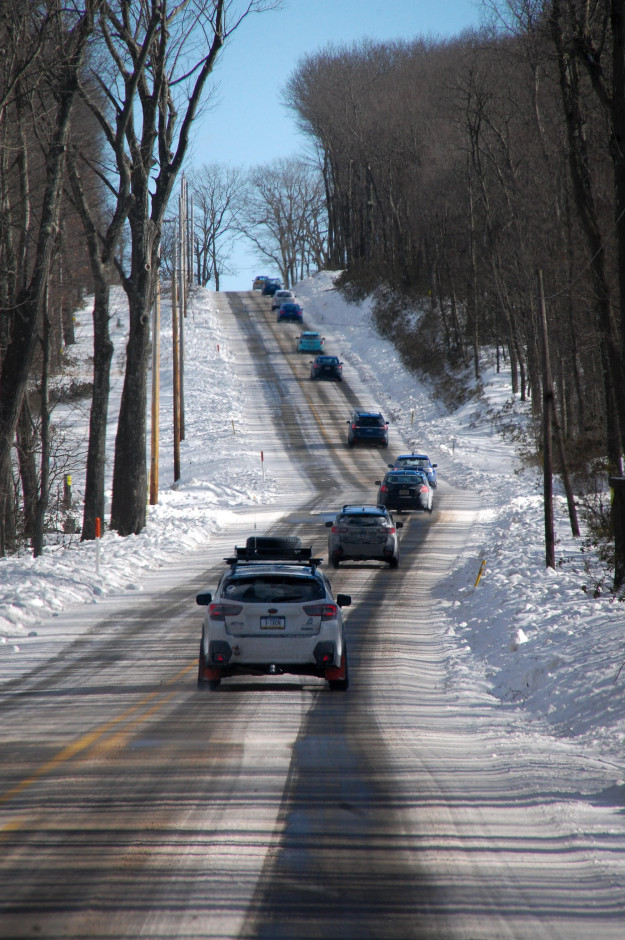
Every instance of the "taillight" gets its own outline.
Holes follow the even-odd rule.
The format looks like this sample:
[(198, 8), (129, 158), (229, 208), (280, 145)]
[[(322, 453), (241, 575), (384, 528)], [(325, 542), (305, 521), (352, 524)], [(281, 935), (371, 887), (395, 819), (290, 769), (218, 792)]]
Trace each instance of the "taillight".
[(389, 534), (395, 534), (396, 530), (394, 526), (390, 526), (392, 527), (389, 527)]
[(389, 490), (388, 486), (384, 485), (381, 485), (380, 490), (382, 492), (388, 492)]
[(303, 607), (303, 611), (310, 617), (320, 617), (321, 621), (333, 620), (337, 618), (338, 612), (338, 607), (333, 604), (319, 604), (315, 605), (307, 605)]
[(221, 621), (225, 621), (227, 616), (236, 616), (242, 611), (243, 607), (239, 604), (232, 604), (214, 603), (209, 606), (209, 618), (212, 620)]
[(420, 492), (423, 493), (427, 493), (429, 488), (424, 485), (422, 485), (420, 489)]

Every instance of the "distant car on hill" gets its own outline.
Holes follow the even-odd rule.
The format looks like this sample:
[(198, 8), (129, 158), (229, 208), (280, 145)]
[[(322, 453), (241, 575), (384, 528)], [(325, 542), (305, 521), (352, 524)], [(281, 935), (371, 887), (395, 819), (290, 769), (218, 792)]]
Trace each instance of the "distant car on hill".
[(261, 292), (263, 296), (273, 296), (277, 290), (282, 289), (282, 281), (278, 278), (267, 278)]
[(356, 409), (347, 422), (348, 426), (347, 442), (350, 447), (359, 442), (378, 444), (384, 447), (388, 447), (388, 424), (381, 413)]
[(284, 289), (279, 289), (274, 294), (272, 298), (271, 309), (273, 310), (279, 308), (283, 303), (290, 302), (295, 302), (295, 295), (292, 291)]
[(436, 488), (437, 484), (437, 477), (436, 472), (437, 464), (431, 462), (427, 454), (414, 452), (410, 454), (403, 454), (396, 457), (394, 463), (387, 465), (392, 469), (411, 469), (422, 470), (426, 473), (429, 483), (432, 488)]
[(322, 352), (325, 340), (325, 339), (319, 332), (311, 331), (303, 331), (297, 339), (297, 352)]
[(311, 372), (310, 376), (311, 380), (324, 379), (342, 381), (342, 364), (337, 356), (327, 355), (318, 355), (311, 363)]
[(382, 480), (375, 481), (378, 487), (377, 504), (396, 511), (419, 510), (432, 512), (433, 504), (433, 492), (424, 470), (400, 469), (396, 468), (387, 472)]
[(280, 307), (277, 314), (277, 323), (285, 320), (289, 321), (302, 322), (303, 318), (303, 311), (300, 305), (296, 303), (287, 302)]

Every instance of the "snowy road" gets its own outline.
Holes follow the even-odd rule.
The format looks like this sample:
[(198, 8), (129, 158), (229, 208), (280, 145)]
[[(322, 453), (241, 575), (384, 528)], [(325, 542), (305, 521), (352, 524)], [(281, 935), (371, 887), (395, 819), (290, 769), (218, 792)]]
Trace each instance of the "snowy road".
[[(211, 541), (210, 549), (178, 569), (151, 576), (140, 597), (87, 612), (94, 620), (87, 634), (61, 650), (41, 644), (39, 665), (3, 696), (3, 746), (0, 929), (2, 939), (159, 937), (358, 940), (537, 940), (610, 940), (624, 935), (624, 887), (610, 864), (610, 845), (599, 862), (559, 808), (578, 778), (570, 753), (534, 736), (529, 754), (512, 737), (503, 706), (451, 683), (446, 661), (454, 642), (441, 582), (472, 540), (479, 506), (476, 496), (440, 482), (434, 514), (406, 517), (399, 571), (360, 563), (332, 572), (333, 587), (353, 595), (346, 619), (352, 681), (347, 694), (330, 693), (323, 681), (227, 679), (215, 693), (199, 693), (194, 684), (201, 615), (191, 602), (199, 587), (214, 585), (226, 553), (256, 525), (259, 531), (294, 532), (324, 551), (327, 531), (322, 524), (341, 502), (372, 498), (387, 452), (345, 448), (345, 420), (352, 404), (373, 405), (368, 389), (352, 374), (341, 386), (308, 382), (308, 359), (294, 353), (296, 327), (276, 324), (265, 299), (245, 294), (220, 297), (224, 334), (253, 409), (254, 440), (282, 485), (274, 512), (242, 513), (239, 528)], [(404, 445), (392, 427), (389, 457)], [(65, 621), (87, 615), (82, 607)]]

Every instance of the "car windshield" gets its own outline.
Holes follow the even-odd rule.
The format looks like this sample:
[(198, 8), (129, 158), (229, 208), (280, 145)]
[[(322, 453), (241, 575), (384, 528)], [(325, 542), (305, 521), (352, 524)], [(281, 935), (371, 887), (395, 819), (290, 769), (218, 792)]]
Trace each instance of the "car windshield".
[(373, 526), (386, 523), (386, 518), (378, 513), (372, 514), (363, 513), (356, 515), (346, 515), (340, 520), (347, 525), (357, 527)]
[(384, 426), (384, 418), (380, 415), (359, 415), (357, 421), (358, 424), (365, 427), (380, 427)]
[(292, 602), (296, 603), (324, 599), (325, 591), (323, 586), (316, 578), (292, 577), (281, 575), (265, 575), (263, 576), (237, 577), (229, 580), (224, 584), (223, 594), (226, 599), (247, 602), (278, 603)]

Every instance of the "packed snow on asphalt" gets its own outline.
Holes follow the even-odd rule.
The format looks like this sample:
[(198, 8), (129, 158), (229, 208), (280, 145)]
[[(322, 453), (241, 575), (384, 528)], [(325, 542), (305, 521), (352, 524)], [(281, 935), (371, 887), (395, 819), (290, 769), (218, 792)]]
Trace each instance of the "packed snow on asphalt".
[[(442, 479), (480, 495), (481, 510), (472, 545), (438, 587), (439, 603), (446, 609), (449, 683), (466, 702), (492, 703), (494, 751), (504, 729), (507, 750), (513, 743), (529, 778), (549, 753), (557, 753), (559, 773), (570, 754), (572, 776), (556, 810), (598, 862), (610, 854), (610, 865), (625, 887), (625, 858), (614, 850), (624, 833), (625, 783), (625, 667), (624, 606), (608, 593), (595, 598), (580, 541), (571, 537), (565, 501), (556, 489), (556, 570), (545, 568), (542, 472), (519, 457), (511, 429), (523, 429), (528, 423), (527, 405), (514, 398), (506, 362), (498, 373), (491, 362), (482, 362), (482, 380), (462, 407), (449, 411), (432, 395), (428, 383), (407, 372), (394, 346), (375, 333), (370, 303), (348, 304), (335, 288), (332, 274), (322, 273), (295, 285), (309, 327), (323, 331), (328, 352), (339, 352), (345, 375), (357, 374), (378, 407), (409, 448), (429, 453)], [(180, 565), (181, 555), (199, 551), (217, 534), (249, 512), (250, 524), (259, 513), (278, 512), (291, 492), (281, 464), (262, 455), (244, 386), (237, 379), (237, 359), (225, 340), (212, 293), (196, 288), (185, 324), (185, 438), (181, 451), (182, 479), (172, 486), (171, 377), (170, 315), (166, 300), (163, 304), (161, 378), (160, 489), (158, 505), (149, 507), (147, 528), (139, 535), (123, 539), (107, 530), (98, 544), (67, 536), (36, 559), (25, 553), (0, 559), (0, 686), (32, 669), (40, 641), (70, 642), (81, 628), (73, 617), (71, 629), (59, 629), (64, 615), (84, 604), (90, 612), (81, 622), (87, 630), (103, 600), (123, 606), (127, 597), (143, 590), (148, 575)], [(88, 423), (89, 399), (58, 408), (53, 416), (57, 437), (73, 448), (72, 478), (78, 526)], [(123, 366), (127, 321), (124, 294), (116, 289), (111, 323), (115, 347), (108, 450), (112, 453)], [(65, 350), (68, 368), (78, 381), (88, 381), (92, 336), (91, 311), (88, 304), (76, 314), (77, 345)]]

